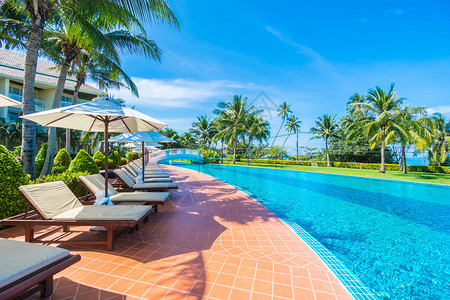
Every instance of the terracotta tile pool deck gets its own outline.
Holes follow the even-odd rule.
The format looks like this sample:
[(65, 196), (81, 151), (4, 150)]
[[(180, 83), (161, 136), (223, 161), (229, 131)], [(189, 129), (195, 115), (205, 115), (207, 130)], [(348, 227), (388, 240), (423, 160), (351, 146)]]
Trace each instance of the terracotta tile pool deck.
[[(255, 299), (353, 299), (340, 282), (309, 246), (286, 225), (257, 201), (233, 187), (204, 174), (178, 167), (164, 166), (172, 179), (178, 183), (179, 189), (171, 192), (172, 196), (168, 204), (161, 206), (158, 213), (151, 215), (149, 222), (140, 226), (139, 231), (131, 234), (124, 234), (117, 240), (113, 251), (107, 252), (104, 246), (74, 245), (65, 245), (71, 252), (82, 255), (81, 261), (55, 276), (55, 291), (51, 299)], [(19, 227), (0, 231), (0, 237), (24, 240), (23, 231)], [(85, 235), (98, 235), (104, 233), (87, 233), (87, 228), (73, 228)]]

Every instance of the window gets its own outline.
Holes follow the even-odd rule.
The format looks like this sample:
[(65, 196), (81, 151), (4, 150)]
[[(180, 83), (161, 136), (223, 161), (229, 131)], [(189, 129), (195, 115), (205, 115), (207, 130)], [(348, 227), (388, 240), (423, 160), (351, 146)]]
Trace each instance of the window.
[(8, 119), (14, 121), (18, 121), (19, 117), (18, 112), (16, 112), (8, 111)]

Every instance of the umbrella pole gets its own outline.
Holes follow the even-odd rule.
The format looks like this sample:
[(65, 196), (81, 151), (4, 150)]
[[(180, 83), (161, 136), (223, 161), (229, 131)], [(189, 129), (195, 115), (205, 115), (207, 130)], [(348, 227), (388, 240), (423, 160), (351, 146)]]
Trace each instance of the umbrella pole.
[(145, 182), (144, 178), (145, 176), (144, 177), (145, 165), (145, 151), (144, 142), (142, 142), (142, 181)]
[(109, 148), (108, 141), (108, 135), (109, 119), (107, 116), (104, 121), (105, 125), (104, 133), (105, 149), (105, 192), (105, 198), (109, 197), (108, 196), (108, 173), (109, 169), (108, 162), (108, 152)]

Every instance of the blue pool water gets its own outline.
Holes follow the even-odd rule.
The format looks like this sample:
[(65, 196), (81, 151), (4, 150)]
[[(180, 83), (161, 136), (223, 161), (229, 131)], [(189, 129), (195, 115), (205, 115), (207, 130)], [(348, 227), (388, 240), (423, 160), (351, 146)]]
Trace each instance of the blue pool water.
[[(450, 186), (415, 183), (305, 172), (271, 169), (216, 165), (201, 165), (201, 171), (227, 183), (231, 184), (252, 195), (267, 208), (277, 215), (301, 226), (333, 253), (380, 299), (450, 299), (450, 217)], [(184, 164), (179, 166), (197, 170), (197, 165)]]

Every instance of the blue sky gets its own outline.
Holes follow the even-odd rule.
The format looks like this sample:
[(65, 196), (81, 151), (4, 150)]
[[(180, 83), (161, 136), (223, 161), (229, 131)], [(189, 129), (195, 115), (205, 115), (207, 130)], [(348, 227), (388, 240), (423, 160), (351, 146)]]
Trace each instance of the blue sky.
[[(263, 93), (271, 100), (266, 100), (266, 106), (278, 105), (284, 101), (291, 104), (293, 112), (302, 120), (302, 131), (309, 131), (317, 117), (325, 113), (341, 116), (345, 113), (346, 102), (353, 93), (364, 93), (378, 85), (386, 89), (395, 81), (398, 95), (407, 98), (406, 104), (429, 107), (430, 112), (440, 111), (450, 115), (450, 0), (371, 1), (330, 1), (234, 1), (177, 0), (169, 2), (181, 25), (180, 31), (156, 24), (147, 26), (149, 36), (156, 41), (164, 53), (162, 62), (158, 63), (141, 57), (123, 56), (124, 69), (135, 79), (140, 91), (140, 100), (133, 97), (126, 91), (110, 91), (114, 96), (124, 98), (129, 106), (134, 105), (141, 111), (164, 121), (181, 133), (189, 129), (191, 123), (200, 115), (210, 115), (218, 102), (230, 100), (234, 94), (242, 94), (257, 106), (264, 106), (262, 98), (257, 96)], [(269, 110), (266, 114), (274, 135), (282, 122)], [(301, 134), (300, 145), (322, 146), (321, 141), (309, 141), (311, 135)], [(287, 143), (290, 152), (294, 150), (295, 139), (291, 138)], [(279, 139), (277, 144), (281, 144), (284, 139)]]

